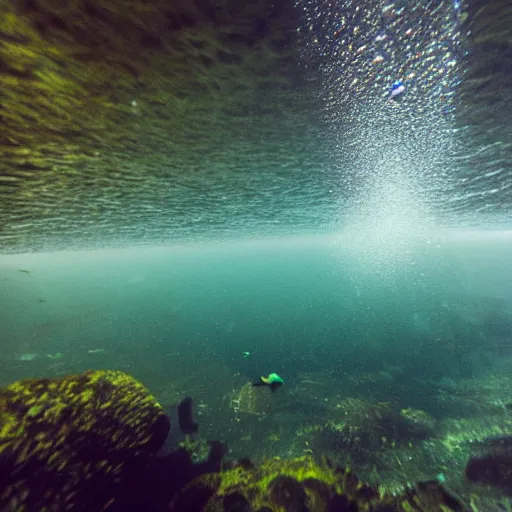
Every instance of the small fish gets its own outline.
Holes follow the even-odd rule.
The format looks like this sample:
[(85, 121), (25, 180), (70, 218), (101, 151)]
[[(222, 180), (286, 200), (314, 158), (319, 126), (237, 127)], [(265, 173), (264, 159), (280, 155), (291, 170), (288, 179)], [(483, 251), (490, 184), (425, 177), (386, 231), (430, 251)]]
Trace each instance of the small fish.
[(38, 354), (36, 353), (24, 353), (19, 357), (19, 361), (31, 361), (35, 360), (38, 356)]
[(24, 268), (20, 268), (19, 267), (18, 272), (25, 273), (29, 275), (30, 275), (30, 270)]
[(274, 373), (270, 373), (267, 377), (262, 376), (257, 380), (253, 382), (253, 386), (269, 386), (272, 392), (273, 392), (277, 389), (282, 386), (284, 382), (278, 374)]
[(61, 359), (63, 356), (63, 354), (59, 352), (52, 354), (46, 354), (46, 357), (52, 359)]

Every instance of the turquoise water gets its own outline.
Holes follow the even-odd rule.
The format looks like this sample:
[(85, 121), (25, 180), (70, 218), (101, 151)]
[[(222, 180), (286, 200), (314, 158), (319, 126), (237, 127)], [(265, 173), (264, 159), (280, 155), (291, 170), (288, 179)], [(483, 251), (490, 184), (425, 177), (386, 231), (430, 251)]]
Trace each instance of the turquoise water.
[[(409, 239), (407, 246), (388, 238), (358, 240), (356, 246), (347, 234), (298, 238), (246, 240), (238, 242), (115, 250), (32, 254), (2, 257), (0, 263), (2, 328), (1, 385), (21, 378), (58, 376), (88, 369), (113, 368), (128, 371), (149, 387), (165, 407), (188, 395), (194, 397), (203, 435), (228, 441), (236, 455), (300, 455), (303, 448), (297, 448), (297, 432), (305, 426), (325, 422), (332, 412), (326, 405), (354, 396), (424, 410), (438, 420), (471, 417), (480, 412), (471, 401), (446, 402), (446, 390), (456, 397), (459, 383), (485, 387), (487, 380), (508, 377), (512, 358), (512, 302), (510, 261), (512, 238), (508, 232), (457, 232), (443, 231)], [(286, 384), (271, 397), (270, 408), (259, 414), (243, 414), (236, 397), (244, 384), (270, 372), (277, 372)], [(500, 396), (479, 398), (485, 411), (486, 401), (511, 398), (505, 388)], [(278, 431), (280, 442), (263, 442)]]
[[(153, 373), (173, 371), (173, 356), (222, 360), (236, 371), (247, 372), (249, 365), (256, 374), (267, 369), (289, 373), (289, 379), (298, 371), (327, 367), (354, 371), (353, 363), (383, 365), (382, 356), (407, 362), (428, 339), (440, 336), (450, 314), (463, 327), (477, 325), (492, 309), (509, 308), (512, 297), (508, 281), (512, 238), (506, 233), (440, 233), (412, 244), (398, 255), (391, 246), (372, 247), (371, 240), (358, 250), (341, 235), (318, 237), (260, 240), (171, 247), (37, 254), (2, 258), (3, 362), (13, 374), (3, 374), (4, 380), (35, 375), (34, 367), (55, 365), (55, 359), (44, 360), (46, 354), (62, 353), (58, 365), (71, 364), (83, 367), (106, 360), (119, 366), (134, 353), (148, 361)], [(486, 345), (484, 339), (473, 345), (468, 341), (467, 354)], [(39, 354), (31, 361), (17, 362), (23, 354)], [(243, 351), (251, 351), (251, 357), (243, 362), (240, 357)], [(170, 360), (165, 364), (160, 357), (168, 352)], [(356, 354), (366, 353), (363, 362)]]

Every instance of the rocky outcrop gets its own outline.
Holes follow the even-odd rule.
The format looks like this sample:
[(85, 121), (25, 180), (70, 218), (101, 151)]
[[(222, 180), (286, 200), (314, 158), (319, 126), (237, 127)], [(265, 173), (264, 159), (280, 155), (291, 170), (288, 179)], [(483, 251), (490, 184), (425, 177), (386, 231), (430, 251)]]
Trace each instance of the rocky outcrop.
[(160, 406), (144, 386), (128, 375), (117, 371), (92, 371), (81, 374), (68, 376), (61, 379), (37, 379), (15, 382), (0, 391), (0, 510), (102, 510), (114, 503), (117, 497), (126, 492), (125, 482), (141, 476), (149, 459), (154, 456), (164, 441), (169, 430), (169, 421)]
[(349, 470), (333, 466), (327, 461), (319, 465), (309, 457), (291, 460), (271, 459), (257, 467), (239, 466), (215, 475), (205, 475), (195, 480), (181, 491), (171, 504), (171, 511), (195, 511), (204, 510), (209, 512), (252, 511), (326, 512), (334, 510), (355, 512), (364, 511), (412, 512), (459, 511), (466, 510), (461, 502), (445, 490), (436, 482), (421, 483), (398, 497), (379, 493), (377, 489), (363, 483)]

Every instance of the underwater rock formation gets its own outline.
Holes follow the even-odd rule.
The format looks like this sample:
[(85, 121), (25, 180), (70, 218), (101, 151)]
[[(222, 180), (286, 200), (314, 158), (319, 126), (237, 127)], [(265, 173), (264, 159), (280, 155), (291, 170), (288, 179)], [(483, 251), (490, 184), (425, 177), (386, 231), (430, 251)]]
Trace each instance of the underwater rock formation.
[(37, 379), (15, 382), (0, 391), (0, 510), (7, 510), (63, 510), (72, 508), (78, 510), (102, 510), (115, 500), (124, 479), (135, 478), (144, 458), (154, 455), (163, 443), (169, 431), (169, 421), (158, 403), (145, 387), (127, 374), (117, 371), (91, 371), (58, 379)]
[(465, 470), (465, 474), (467, 479), (474, 482), (489, 485), (503, 489), (506, 493), (512, 496), (512, 436), (508, 435), (489, 438), (479, 443), (477, 449), (480, 453), (476, 454), (470, 458)]
[(434, 512), (465, 511), (465, 507), (458, 499), (451, 495), (437, 482), (428, 482), (419, 484), (398, 497), (380, 494), (376, 489), (364, 484), (349, 470), (336, 467), (325, 461), (321, 464), (315, 463), (312, 458), (304, 457), (291, 460), (271, 459), (257, 467), (245, 465), (230, 469), (214, 475), (205, 475), (195, 480), (181, 491), (169, 507), (173, 511), (197, 511), (202, 510), (213, 512), (257, 511), (261, 512), (284, 511), (293, 512), (364, 511), (411, 512), (415, 511)]

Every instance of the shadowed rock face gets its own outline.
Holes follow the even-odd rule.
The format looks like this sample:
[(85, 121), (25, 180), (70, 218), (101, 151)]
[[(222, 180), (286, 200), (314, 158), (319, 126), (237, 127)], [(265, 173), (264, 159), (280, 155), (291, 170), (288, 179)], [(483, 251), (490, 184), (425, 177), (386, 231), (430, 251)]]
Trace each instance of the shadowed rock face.
[[(297, 14), (292, 1), (239, 2), (218, 0), (131, 2), (93, 0), (70, 2), (24, 0), (2, 3), (0, 22), (0, 77), (2, 129), (0, 136), (0, 196), (0, 240), (2, 252), (47, 247), (114, 245), (140, 241), (167, 241), (211, 231), (243, 229), (257, 215), (263, 229), (274, 224), (287, 209), (287, 195), (308, 187), (309, 173), (295, 174), (300, 163), (317, 161), (318, 141), (313, 135), (312, 98), (298, 68), (296, 40)], [(261, 212), (262, 199), (267, 207)]]

